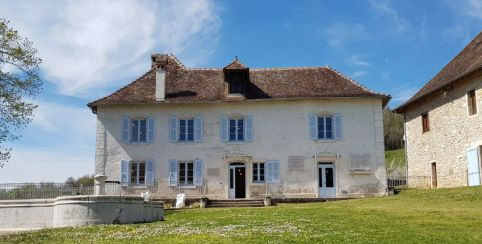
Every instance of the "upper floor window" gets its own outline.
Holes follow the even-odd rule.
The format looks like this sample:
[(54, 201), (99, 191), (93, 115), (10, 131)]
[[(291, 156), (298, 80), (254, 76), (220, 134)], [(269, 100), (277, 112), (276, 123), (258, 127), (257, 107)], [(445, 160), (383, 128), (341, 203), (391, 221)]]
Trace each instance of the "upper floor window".
[(179, 163), (179, 185), (182, 186), (190, 186), (194, 185), (194, 162), (192, 161), (183, 161)]
[(130, 183), (135, 184), (145, 184), (146, 165), (144, 161), (131, 161), (130, 164)]
[(476, 95), (475, 90), (472, 90), (467, 92), (468, 105), (468, 109), (469, 115), (472, 115), (477, 113), (477, 106)]
[(130, 143), (153, 143), (155, 139), (155, 117), (143, 118), (138, 118), (132, 119), (128, 117), (123, 117), (121, 121), (121, 133), (120, 137), (122, 142), (127, 144)]
[(147, 128), (147, 120), (145, 119), (134, 119), (132, 120), (131, 121), (131, 142), (146, 142), (147, 136), (146, 138), (147, 132), (146, 134)]
[(220, 121), (221, 127), (221, 142), (249, 142), (254, 140), (254, 136), (253, 117), (250, 115), (243, 116), (241, 115), (233, 115), (233, 117), (228, 117), (222, 116)]
[(265, 172), (264, 163), (253, 163), (253, 182), (256, 183), (261, 183), (265, 182)]
[(203, 138), (203, 116), (198, 115), (193, 118), (189, 118), (185, 119), (185, 118), (180, 119), (173, 115), (171, 115), (169, 119), (169, 138), (170, 142), (174, 143), (181, 142), (202, 142)]
[(229, 122), (229, 141), (244, 141), (244, 119), (230, 119)]
[(194, 119), (180, 119), (179, 122), (179, 141), (194, 141)]
[(429, 118), (428, 113), (424, 113), (421, 115), (422, 119), (422, 132), (426, 132), (430, 130), (429, 122)]
[(235, 93), (244, 94), (246, 90), (246, 84), (247, 76), (245, 70), (240, 70), (242, 71), (227, 71), (226, 74), (226, 79), (228, 83), (229, 88), (229, 92), (230, 94)]
[(333, 117), (331, 116), (319, 116), (317, 117), (318, 135), (318, 139), (332, 139), (334, 138), (333, 133)]

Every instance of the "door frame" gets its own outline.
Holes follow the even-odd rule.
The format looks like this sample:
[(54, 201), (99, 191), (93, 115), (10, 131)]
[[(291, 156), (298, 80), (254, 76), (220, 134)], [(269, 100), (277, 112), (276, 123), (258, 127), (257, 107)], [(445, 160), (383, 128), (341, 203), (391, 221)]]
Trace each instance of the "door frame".
[[(228, 199), (237, 199), (236, 196), (236, 175), (237, 174), (233, 173), (233, 182), (231, 182), (231, 170), (236, 171), (236, 168), (244, 168), (245, 172), (245, 198), (248, 198), (247, 192), (246, 192), (248, 187), (247, 184), (247, 170), (246, 163), (242, 162), (232, 162), (229, 164), (228, 171)], [(231, 189), (231, 185), (233, 186)]]
[[(316, 176), (317, 178), (316, 183), (317, 194), (318, 198), (336, 198), (337, 192), (337, 169), (335, 162), (331, 161), (318, 161), (316, 165)], [(333, 196), (327, 197), (321, 195), (323, 194), (320, 194), (320, 188), (322, 188), (318, 186), (320, 185), (319, 179), (320, 179), (319, 175), (320, 171), (319, 173), (320, 168), (324, 169), (328, 168), (332, 168), (333, 170)], [(323, 172), (322, 173), (325, 171), (323, 170), (322, 169)], [(324, 187), (325, 189), (327, 188), (325, 187)]]

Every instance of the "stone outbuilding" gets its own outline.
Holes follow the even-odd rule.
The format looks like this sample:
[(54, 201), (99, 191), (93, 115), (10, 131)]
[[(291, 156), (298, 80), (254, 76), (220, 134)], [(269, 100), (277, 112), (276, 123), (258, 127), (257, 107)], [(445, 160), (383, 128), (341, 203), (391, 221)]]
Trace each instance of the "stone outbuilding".
[(409, 186), (425, 188), (450, 187), (480, 185), (481, 181), (480, 167), (481, 168), (482, 125), (481, 105), (482, 89), (482, 31), (454, 58), (436, 75), (411, 98), (407, 102), (395, 109), (395, 112), (404, 114), (405, 124), (406, 158), (408, 166)]

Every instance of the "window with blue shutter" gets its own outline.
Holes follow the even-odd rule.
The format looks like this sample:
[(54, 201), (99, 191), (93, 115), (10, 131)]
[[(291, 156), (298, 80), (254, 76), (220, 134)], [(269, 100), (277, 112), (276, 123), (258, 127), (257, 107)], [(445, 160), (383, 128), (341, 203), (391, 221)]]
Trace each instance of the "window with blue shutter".
[(128, 185), (130, 181), (129, 176), (129, 161), (125, 160), (122, 160), (121, 163), (121, 174), (120, 181), (122, 186), (126, 186)]
[(317, 140), (318, 138), (317, 120), (317, 116), (313, 113), (309, 113), (309, 136), (311, 140)]
[(203, 116), (199, 115), (194, 118), (194, 141), (197, 142), (202, 142), (203, 140)]
[(335, 124), (335, 138), (338, 139), (342, 139), (343, 135), (342, 114), (337, 114), (334, 116)]
[(202, 172), (203, 165), (202, 167), (203, 161), (200, 159), (196, 159), (194, 162), (194, 171), (195, 169), (194, 176), (194, 185), (202, 185), (202, 179), (203, 181)]
[(145, 179), (146, 185), (153, 185), (154, 183), (154, 177), (155, 179), (154, 170), (154, 160), (147, 160), (146, 166)]
[(149, 143), (153, 143), (155, 140), (155, 118), (150, 117), (150, 118), (147, 119), (147, 142)]
[(178, 132), (179, 133), (177, 137), (179, 142), (193, 142), (194, 140), (194, 123), (195, 123), (194, 119), (178, 119), (178, 125), (179, 123)]
[(253, 119), (252, 115), (247, 115), (245, 119), (245, 140), (248, 141), (253, 141), (254, 139)]
[(170, 160), (169, 161), (169, 185), (172, 186), (177, 186), (178, 180), (177, 175), (178, 177), (178, 167), (177, 160), (172, 159)]
[(266, 171), (266, 180), (268, 183), (279, 182), (280, 180), (280, 161), (278, 160), (269, 160), (265, 162)]
[(129, 143), (129, 135), (130, 119), (127, 117), (123, 117), (121, 123), (121, 141), (124, 143)]
[(177, 142), (178, 140), (178, 131), (177, 133), (178, 125), (178, 121), (176, 117), (174, 116), (170, 116), (169, 121), (169, 127), (170, 129), (169, 134), (169, 138), (170, 142)]
[(227, 117), (223, 116), (222, 116), (220, 120), (220, 132), (221, 140), (222, 142), (226, 142), (228, 141), (229, 127), (228, 128), (229, 119)]

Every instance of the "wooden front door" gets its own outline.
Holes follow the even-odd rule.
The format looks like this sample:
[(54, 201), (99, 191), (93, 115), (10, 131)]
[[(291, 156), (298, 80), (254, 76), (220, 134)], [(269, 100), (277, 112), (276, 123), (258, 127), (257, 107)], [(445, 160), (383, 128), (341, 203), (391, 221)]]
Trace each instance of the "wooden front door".
[(244, 164), (240, 163), (233, 163), (230, 165), (229, 172), (229, 197), (230, 199), (239, 198), (246, 198), (246, 169)]
[(319, 189), (319, 198), (335, 198), (336, 196), (336, 191), (335, 176), (336, 176), (335, 172), (335, 168), (333, 163), (321, 163), (318, 165)]

